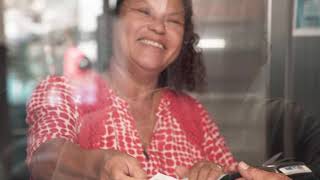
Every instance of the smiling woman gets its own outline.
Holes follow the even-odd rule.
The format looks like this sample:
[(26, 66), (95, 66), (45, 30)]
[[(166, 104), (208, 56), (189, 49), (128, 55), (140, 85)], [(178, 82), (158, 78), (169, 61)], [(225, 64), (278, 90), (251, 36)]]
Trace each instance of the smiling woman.
[[(194, 49), (198, 38), (193, 30), (191, 1), (173, 0), (162, 1), (150, 0), (126, 0), (117, 2), (113, 24), (113, 48), (110, 63), (105, 73), (101, 76), (93, 72), (87, 72), (76, 78), (71, 76), (61, 77), (49, 77), (40, 83), (28, 104), (28, 114), (27, 121), (29, 125), (28, 161), (32, 174), (35, 178), (50, 177), (63, 179), (74, 176), (95, 178), (99, 177), (124, 179), (129, 177), (138, 178), (150, 177), (159, 172), (176, 177), (181, 176), (187, 176), (185, 169), (191, 168), (191, 172), (201, 173), (201, 179), (220, 176), (222, 172), (221, 165), (227, 169), (232, 166), (235, 162), (216, 126), (209, 117), (206, 111), (197, 101), (179, 90), (194, 90), (204, 84), (204, 69), (200, 54)], [(41, 159), (46, 152), (53, 154), (49, 159)], [(79, 163), (79, 157), (86, 160)], [(183, 115), (184, 111), (188, 111), (188, 115)], [(92, 90), (85, 92), (86, 87)]]
[(224, 138), (220, 134), (218, 128), (205, 109), (197, 100), (182, 92), (184, 90), (194, 90), (204, 83), (204, 70), (200, 54), (194, 49), (198, 39), (193, 30), (191, 0), (125, 0), (118, 1), (115, 11), (115, 19), (112, 24), (113, 48), (109, 66), (102, 76), (89, 70), (84, 70), (76, 77), (68, 75), (62, 76), (51, 76), (41, 82), (35, 90), (27, 106), (27, 122), (29, 126), (28, 145), (28, 163), (33, 179), (147, 179), (160, 172), (164, 174), (178, 178), (187, 177), (191, 180), (198, 180), (217, 179), (225, 172), (235, 170), (236, 161), (225, 144)]

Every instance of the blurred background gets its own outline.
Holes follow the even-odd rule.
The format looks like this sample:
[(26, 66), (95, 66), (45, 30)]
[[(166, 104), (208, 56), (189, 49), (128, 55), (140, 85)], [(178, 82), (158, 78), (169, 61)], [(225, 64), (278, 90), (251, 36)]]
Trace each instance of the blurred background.
[[(273, 153), (268, 127), (266, 101), (270, 99), (284, 99), (296, 102), (318, 120), (320, 109), (320, 64), (318, 60), (320, 56), (320, 35), (318, 31), (320, 27), (320, 0), (236, 0), (194, 0), (194, 6), (196, 30), (201, 38), (198, 47), (202, 49), (207, 70), (208, 78), (208, 91), (201, 94), (192, 94), (204, 103), (208, 110), (217, 122), (231, 149), (237, 159), (246, 161), (254, 165), (259, 165)], [(106, 13), (113, 4), (113, 0), (32, 0), (0, 0), (0, 128), (0, 179), (28, 179), (28, 173), (25, 163), (26, 136), (25, 105), (37, 83), (50, 74), (64, 74), (77, 59), (86, 59), (78, 66), (94, 68), (98, 71), (102, 71), (110, 53), (110, 41), (105, 37), (111, 31)], [(290, 123), (284, 122), (284, 127), (290, 128)], [(290, 153), (290, 144), (284, 143)], [(305, 19), (301, 18), (297, 12), (301, 12)], [(304, 26), (312, 30), (304, 31)], [(291, 133), (290, 129), (283, 134)], [(299, 11), (298, 7), (303, 6)]]

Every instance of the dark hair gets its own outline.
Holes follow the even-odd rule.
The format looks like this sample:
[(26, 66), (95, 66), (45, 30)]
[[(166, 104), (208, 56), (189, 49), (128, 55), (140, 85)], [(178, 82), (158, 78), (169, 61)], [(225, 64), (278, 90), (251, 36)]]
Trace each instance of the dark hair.
[[(159, 87), (169, 87), (177, 90), (198, 91), (203, 91), (207, 85), (206, 78), (206, 73), (204, 64), (202, 58), (202, 54), (200, 50), (197, 51), (195, 46), (196, 46), (199, 40), (199, 36), (194, 32), (194, 26), (192, 18), (193, 14), (192, 4), (191, 0), (182, 0), (184, 5), (185, 13), (185, 23), (184, 28), (185, 30), (183, 40), (183, 45), (181, 50), (176, 60), (171, 64), (160, 74), (159, 81)], [(109, 12), (113, 12), (116, 16), (119, 15), (121, 6), (124, 0), (118, 0), (115, 9)]]

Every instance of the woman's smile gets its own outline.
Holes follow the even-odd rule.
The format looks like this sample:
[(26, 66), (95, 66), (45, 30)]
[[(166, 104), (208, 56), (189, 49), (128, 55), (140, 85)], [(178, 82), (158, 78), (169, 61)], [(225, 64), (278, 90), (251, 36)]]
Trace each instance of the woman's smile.
[(138, 41), (145, 45), (153, 47), (158, 49), (165, 50), (165, 47), (162, 43), (155, 41), (147, 39), (142, 39)]

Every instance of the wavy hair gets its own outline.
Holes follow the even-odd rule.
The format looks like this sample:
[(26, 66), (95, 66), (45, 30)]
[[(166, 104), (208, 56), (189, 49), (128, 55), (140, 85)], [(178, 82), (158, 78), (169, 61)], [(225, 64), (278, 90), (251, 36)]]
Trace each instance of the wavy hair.
[[(169, 87), (178, 90), (195, 91), (199, 92), (205, 90), (207, 85), (206, 78), (206, 72), (202, 57), (202, 52), (196, 49), (196, 44), (197, 46), (199, 40), (199, 36), (194, 32), (193, 15), (192, 0), (182, 0), (184, 5), (185, 15), (184, 35), (183, 40), (183, 45), (179, 54), (174, 62), (168, 66), (165, 70), (161, 72), (158, 83), (158, 87)], [(121, 6), (125, 0), (118, 0), (115, 9), (111, 11), (114, 15), (118, 16), (120, 13)]]

